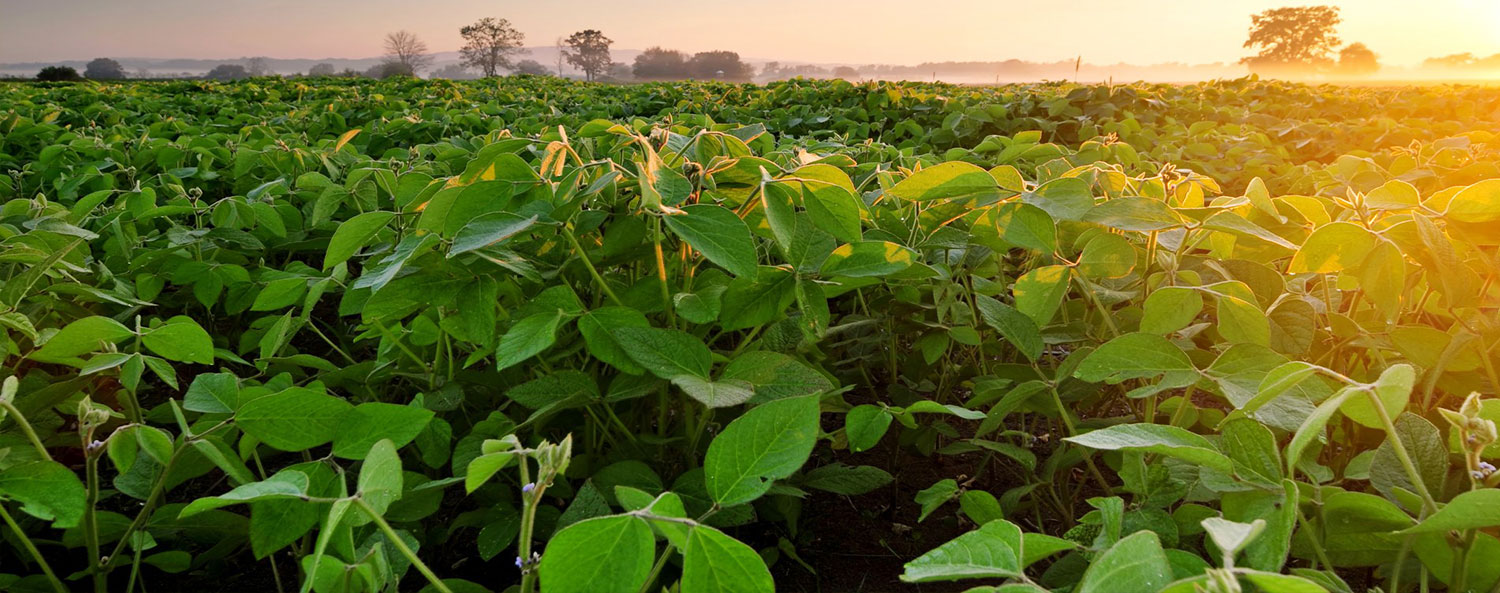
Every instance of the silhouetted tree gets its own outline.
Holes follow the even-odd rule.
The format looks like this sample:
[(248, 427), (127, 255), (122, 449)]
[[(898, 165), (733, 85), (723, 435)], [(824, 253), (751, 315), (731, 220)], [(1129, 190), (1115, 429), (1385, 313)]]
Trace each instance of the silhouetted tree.
[(1252, 23), (1249, 36), (1243, 47), (1252, 49), (1259, 48), (1259, 54), (1240, 60), (1255, 70), (1310, 68), (1330, 64), (1332, 54), (1341, 43), (1335, 28), (1341, 21), (1339, 8), (1331, 6), (1310, 6), (1271, 9), (1252, 16)]
[(541, 75), (550, 75), (554, 73), (546, 66), (535, 60), (527, 59), (519, 62), (515, 65), (514, 72), (518, 74)]
[(522, 52), (525, 35), (513, 27), (508, 20), (488, 17), (461, 28), (460, 32), (466, 43), (460, 50), (463, 64), (481, 71), (485, 77), (497, 76), (501, 69), (513, 70), (514, 66), (511, 61), (512, 56)]
[[(399, 64), (406, 74), (414, 75), (427, 67), (433, 59), (428, 53), (428, 46), (413, 34), (404, 30), (387, 34), (385, 40), (386, 62)], [(394, 68), (388, 72), (396, 72)]]
[(457, 80), (471, 80), (479, 77), (471, 71), (461, 63), (450, 63), (431, 73), (430, 78)]
[(272, 73), (269, 66), (269, 57), (258, 56), (252, 57), (246, 60), (245, 69), (249, 76), (255, 77), (266, 76)]
[(736, 81), (747, 81), (753, 76), (753, 67), (741, 61), (739, 56), (736, 52), (726, 51), (710, 51), (695, 54), (689, 61), (687, 65), (690, 76), (697, 79), (716, 79)]
[(84, 76), (89, 79), (94, 80), (103, 80), (124, 79), (126, 75), (124, 68), (115, 60), (107, 58), (96, 58), (88, 63), (85, 69)]
[(653, 80), (684, 79), (687, 75), (687, 58), (682, 52), (675, 50), (669, 50), (658, 46), (649, 48), (636, 56), (632, 68), (633, 75), (638, 79)]
[(337, 73), (334, 65), (330, 63), (320, 63), (311, 67), (308, 72), (308, 76), (315, 77), (324, 77), (333, 76)]
[(586, 79), (592, 81), (600, 74), (607, 71), (612, 63), (609, 48), (613, 42), (597, 30), (590, 29), (574, 33), (564, 41), (569, 48), (565, 55), (568, 63), (576, 67), (585, 73)]
[(205, 76), (205, 78), (224, 81), (244, 79), (250, 76), (247, 70), (244, 66), (237, 64), (220, 64), (209, 71)]
[(74, 68), (66, 66), (49, 66), (41, 69), (36, 76), (36, 80), (46, 82), (71, 81), (79, 81), (83, 79)]
[(1377, 54), (1363, 43), (1356, 42), (1344, 47), (1339, 53), (1339, 69), (1346, 74), (1363, 76), (1372, 74), (1378, 71), (1380, 67)]

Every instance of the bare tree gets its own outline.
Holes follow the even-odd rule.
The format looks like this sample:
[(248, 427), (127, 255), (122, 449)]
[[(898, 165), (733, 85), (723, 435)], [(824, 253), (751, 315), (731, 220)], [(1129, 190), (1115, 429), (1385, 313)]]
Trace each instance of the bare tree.
[(562, 36), (555, 39), (555, 45), (557, 53), (556, 61), (557, 77), (564, 77), (564, 72), (563, 68), (566, 55), (565, 46), (565, 40)]
[(522, 51), (525, 35), (513, 27), (508, 20), (485, 17), (470, 25), (461, 28), (460, 32), (466, 43), (460, 50), (463, 65), (481, 70), (485, 77), (492, 77), (497, 75), (500, 69), (515, 70), (511, 57)]
[(612, 63), (609, 48), (613, 42), (597, 30), (590, 29), (574, 33), (565, 40), (570, 50), (565, 54), (568, 62), (584, 72), (588, 80), (593, 81), (598, 75), (608, 71)]
[(427, 67), (434, 60), (428, 53), (428, 46), (411, 32), (402, 30), (387, 34), (385, 41), (386, 58), (388, 62), (402, 65), (407, 70), (414, 74)]

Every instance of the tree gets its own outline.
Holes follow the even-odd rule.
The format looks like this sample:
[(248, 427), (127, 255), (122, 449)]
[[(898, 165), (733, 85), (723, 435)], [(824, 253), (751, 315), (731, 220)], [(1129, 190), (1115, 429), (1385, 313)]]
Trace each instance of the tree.
[(833, 71), (833, 77), (849, 80), (853, 80), (859, 78), (860, 72), (856, 69), (850, 66), (838, 66)]
[(1377, 72), (1380, 68), (1377, 54), (1363, 43), (1356, 42), (1344, 47), (1339, 53), (1339, 69), (1345, 74), (1361, 76), (1366, 76)]
[(384, 79), (399, 76), (415, 76), (415, 73), (408, 64), (397, 61), (386, 61), (372, 66), (364, 72), (364, 76), (379, 79)]
[(1467, 52), (1426, 59), (1423, 63), (1424, 67), (1433, 68), (1462, 68), (1472, 66), (1476, 63), (1477, 59), (1475, 55)]
[(1342, 19), (1336, 6), (1309, 6), (1271, 9), (1252, 16), (1249, 37), (1242, 47), (1260, 50), (1257, 55), (1244, 58), (1240, 61), (1255, 70), (1302, 69), (1327, 65), (1331, 62), (1331, 55), (1341, 42), (1335, 29)]
[(89, 79), (94, 80), (105, 80), (124, 79), (126, 75), (124, 68), (115, 60), (107, 58), (96, 58), (88, 63), (85, 69), (84, 76)]
[(514, 72), (518, 74), (537, 75), (546, 76), (552, 74), (551, 70), (546, 66), (535, 60), (527, 59), (519, 62), (515, 65)]
[(36, 76), (36, 80), (46, 82), (71, 81), (79, 81), (83, 79), (74, 68), (66, 66), (49, 66), (41, 69)]
[(567, 62), (585, 73), (587, 80), (593, 81), (599, 74), (607, 72), (612, 62), (609, 48), (613, 41), (606, 37), (598, 30), (590, 29), (574, 33), (564, 41), (569, 49), (565, 54)]
[(257, 57), (252, 57), (246, 60), (245, 69), (251, 77), (257, 77), (266, 76), (272, 74), (269, 65), (269, 57), (259, 56)]
[(204, 78), (223, 81), (237, 80), (249, 77), (250, 75), (244, 66), (237, 64), (220, 64), (209, 71)]
[(450, 63), (433, 72), (429, 78), (456, 80), (470, 80), (479, 78), (462, 63)]
[[(432, 61), (433, 57), (427, 54), (428, 46), (414, 34), (404, 30), (388, 34), (385, 38), (386, 59), (388, 63), (400, 64), (402, 73), (414, 75), (427, 67)], [(388, 69), (387, 72), (396, 72), (396, 69)]]
[(650, 80), (665, 80), (686, 78), (687, 74), (687, 58), (682, 52), (675, 50), (669, 50), (658, 46), (649, 48), (637, 56), (632, 67), (632, 72), (637, 79)]
[(710, 51), (697, 53), (688, 61), (687, 68), (690, 76), (697, 79), (713, 79), (737, 81), (748, 81), (753, 75), (753, 67), (741, 61), (739, 56), (736, 52), (726, 51)]
[(485, 77), (497, 76), (501, 69), (513, 70), (514, 66), (511, 61), (512, 56), (522, 52), (525, 35), (513, 27), (508, 20), (485, 17), (474, 23), (461, 28), (460, 33), (466, 43), (460, 50), (463, 65), (481, 70)]
[(334, 76), (336, 73), (335, 65), (326, 62), (317, 64), (311, 67), (308, 72), (308, 76), (315, 77), (327, 77)]

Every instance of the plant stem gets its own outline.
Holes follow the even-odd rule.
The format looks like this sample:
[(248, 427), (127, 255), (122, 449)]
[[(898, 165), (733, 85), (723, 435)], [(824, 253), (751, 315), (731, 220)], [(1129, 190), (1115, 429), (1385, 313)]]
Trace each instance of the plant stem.
[(15, 535), (22, 545), (37, 563), (57, 593), (68, 593), (68, 589), (57, 577), (44, 557), (39, 551), (34, 544), (4, 507), (0, 504), (0, 516)]
[(1423, 499), (1425, 514), (1437, 513), (1438, 507), (1404, 445), (1385, 406), (1373, 389), (1366, 389), (1365, 393), (1370, 399), (1391, 442), (1393, 451), (1397, 456), (1407, 476)]
[(674, 545), (668, 542), (663, 550), (658, 557), (638, 592), (639, 593), (648, 593), (652, 584), (654, 583), (675, 549)]
[(361, 498), (355, 497), (352, 502), (370, 517), (373, 521), (392, 543), (432, 585), (439, 593), (453, 593), (406, 544), (377, 511)]
[(50, 454), (45, 446), (41, 441), (31, 425), (20, 411), (16, 408), (12, 402), (0, 400), (0, 409), (3, 409), (9, 416), (13, 417), (31, 443), (44, 460), (52, 461)]
[[(97, 518), (95, 509), (99, 495), (98, 452), (88, 450), (88, 440), (91, 436), (91, 431), (85, 431), (86, 481), (87, 490), (85, 512), (83, 519), (87, 549), (89, 570), (92, 574), (93, 585), (95, 593), (108, 593), (107, 588), (105, 565), (114, 561), (112, 556), (107, 562), (101, 557)], [(129, 539), (128, 532), (121, 540), (121, 546)]]
[(597, 270), (571, 230), (564, 228), (562, 233), (567, 239), (572, 247), (584, 264), (593, 279), (609, 299), (617, 306), (625, 306), (619, 298), (608, 285)]

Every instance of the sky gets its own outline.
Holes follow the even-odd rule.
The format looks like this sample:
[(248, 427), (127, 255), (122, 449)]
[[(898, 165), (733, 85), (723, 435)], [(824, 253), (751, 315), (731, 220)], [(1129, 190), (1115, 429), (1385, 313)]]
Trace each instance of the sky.
[[(615, 41), (615, 47), (637, 49), (659, 45), (691, 52), (719, 49), (738, 51), (744, 58), (810, 62), (915, 64), (926, 61), (1069, 60), (1079, 56), (1091, 63), (1233, 62), (1248, 53), (1242, 46), (1252, 13), (1279, 6), (1309, 4), (1319, 0), (1025, 0), (529, 0), (15, 0), (0, 0), (0, 63), (112, 57), (223, 58), (262, 55), (279, 58), (360, 58), (378, 56), (384, 33), (404, 28), (418, 34), (434, 52), (457, 50), (460, 26), (486, 16), (506, 18), (527, 35), (527, 45), (551, 45), (556, 38), (581, 29), (598, 28)], [(1429, 57), (1462, 52), (1488, 55), (1500, 53), (1500, 0), (1321, 0), (1343, 8), (1342, 38), (1366, 43), (1391, 65), (1414, 65)]]

